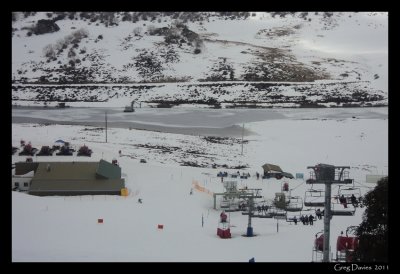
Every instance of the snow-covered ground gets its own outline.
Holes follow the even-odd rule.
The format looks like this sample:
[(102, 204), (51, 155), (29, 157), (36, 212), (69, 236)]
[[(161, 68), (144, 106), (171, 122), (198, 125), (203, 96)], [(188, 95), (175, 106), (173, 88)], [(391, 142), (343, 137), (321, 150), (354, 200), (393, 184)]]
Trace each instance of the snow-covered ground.
[[(254, 133), (246, 136), (242, 156), (240, 138), (230, 138), (221, 143), (210, 143), (201, 136), (120, 128), (109, 128), (107, 144), (103, 129), (88, 126), (72, 125), (12, 124), (12, 146), (19, 146), (19, 140), (31, 141), (33, 146), (39, 148), (43, 145), (51, 145), (58, 139), (69, 141), (76, 147), (85, 144), (94, 151), (90, 160), (96, 161), (102, 158), (109, 161), (116, 157), (120, 165), (130, 193), (127, 197), (111, 196), (37, 197), (18, 192), (12, 192), (12, 258), (13, 262), (48, 261), (96, 261), (153, 262), (158, 261), (173, 262), (245, 262), (254, 257), (256, 262), (311, 262), (314, 236), (323, 229), (323, 221), (317, 220), (314, 225), (292, 224), (282, 220), (252, 218), (252, 225), (256, 237), (242, 237), (246, 232), (248, 218), (237, 211), (229, 214), (232, 239), (221, 239), (216, 235), (221, 209), (213, 210), (213, 196), (193, 188), (194, 181), (212, 192), (223, 192), (220, 178), (216, 176), (218, 171), (237, 172), (233, 169), (212, 169), (211, 164), (234, 166), (249, 165), (244, 171), (251, 174), (250, 179), (238, 181), (238, 187), (261, 188), (265, 200), (272, 199), (281, 189), (283, 183), (288, 182), (292, 196), (303, 196), (309, 187), (302, 179), (257, 180), (254, 173), (263, 171), (261, 166), (266, 163), (277, 164), (285, 171), (292, 173), (304, 173), (307, 180), (309, 171), (306, 167), (322, 163), (340, 166), (350, 166), (350, 176), (364, 194), (375, 186), (364, 181), (367, 174), (388, 174), (388, 125), (387, 108), (378, 108), (371, 113), (371, 109), (337, 109), (335, 114), (323, 114), (325, 110), (281, 110), (282, 118), (245, 123), (245, 128)], [(358, 208), (353, 217), (334, 216), (331, 221), (331, 251), (335, 258), (337, 236), (349, 226), (361, 224), (363, 209)], [(33, 161), (87, 161), (87, 158), (62, 156), (35, 156)], [(179, 165), (182, 161), (195, 162), (206, 167), (198, 168)], [(12, 162), (25, 161), (24, 156), (12, 156)], [(337, 195), (338, 187), (333, 187), (332, 193)], [(99, 218), (105, 219), (103, 224), (96, 223)], [(138, 161), (143, 158), (148, 161), (144, 164)], [(159, 224), (164, 225), (163, 229), (158, 229)], [(137, 203), (140, 197), (144, 203)]]

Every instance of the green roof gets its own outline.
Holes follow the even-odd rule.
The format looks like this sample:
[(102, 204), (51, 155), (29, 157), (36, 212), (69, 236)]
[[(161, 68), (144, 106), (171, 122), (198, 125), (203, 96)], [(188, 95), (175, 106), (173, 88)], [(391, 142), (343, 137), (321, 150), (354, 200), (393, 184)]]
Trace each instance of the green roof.
[(81, 191), (87, 191), (89, 195), (91, 190), (93, 192), (100, 191), (119, 191), (125, 187), (124, 179), (107, 180), (41, 180), (33, 179), (29, 191), (30, 193), (48, 191), (56, 192), (60, 192)]
[(38, 167), (32, 181), (29, 192), (30, 194), (41, 193), (49, 193), (49, 195), (54, 195), (62, 192), (67, 193), (72, 193), (76, 192), (90, 194), (94, 194), (97, 192), (112, 191), (116, 193), (126, 186), (124, 179), (121, 179), (121, 168), (105, 161), (102, 160), (99, 162), (39, 162)]
[(15, 175), (23, 175), (33, 170), (33, 171), (37, 171), (36, 170), (38, 166), (38, 162), (17, 162), (15, 165)]
[(104, 178), (113, 179), (117, 179), (121, 178), (121, 169), (119, 166), (115, 165), (103, 160), (100, 160), (96, 171), (97, 175)]
[(96, 170), (99, 162), (39, 162), (39, 165), (35, 173), (34, 180), (59, 180), (61, 179), (66, 180), (96, 180)]

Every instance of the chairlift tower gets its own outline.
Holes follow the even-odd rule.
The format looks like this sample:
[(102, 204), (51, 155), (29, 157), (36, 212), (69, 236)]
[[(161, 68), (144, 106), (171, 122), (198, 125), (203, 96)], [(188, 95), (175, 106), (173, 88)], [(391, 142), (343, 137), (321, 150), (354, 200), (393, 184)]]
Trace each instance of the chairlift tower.
[(348, 178), (348, 171), (344, 171), (351, 168), (348, 166), (336, 166), (325, 164), (319, 164), (315, 166), (309, 166), (306, 168), (314, 170), (310, 174), (310, 178), (306, 180), (307, 184), (325, 184), (325, 205), (324, 222), (323, 255), (323, 262), (329, 262), (329, 254), (330, 222), (331, 217), (332, 219), (331, 208), (331, 188), (332, 184), (351, 184), (354, 180)]
[(227, 181), (223, 183), (227, 192), (221, 193), (213, 193), (214, 203), (214, 209), (216, 209), (216, 197), (219, 195), (223, 196), (228, 199), (237, 198), (241, 198), (247, 200), (248, 208), (248, 212), (243, 215), (248, 215), (248, 224), (245, 236), (248, 237), (252, 237), (254, 236), (253, 232), (253, 228), (251, 222), (251, 218), (253, 217), (254, 205), (254, 199), (262, 198), (260, 193), (261, 189), (241, 189), (239, 190), (235, 187), (237, 186), (235, 181), (231, 182)]
[(251, 225), (251, 222), (252, 212), (254, 208), (254, 199), (253, 192), (251, 196), (249, 196), (248, 211), (248, 225), (246, 233), (247, 238), (248, 237), (253, 237), (253, 229)]

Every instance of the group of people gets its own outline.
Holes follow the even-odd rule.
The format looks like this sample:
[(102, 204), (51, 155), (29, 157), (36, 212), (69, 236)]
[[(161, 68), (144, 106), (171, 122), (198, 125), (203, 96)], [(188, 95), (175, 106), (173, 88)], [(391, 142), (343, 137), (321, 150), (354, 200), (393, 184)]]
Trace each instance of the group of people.
[[(309, 225), (307, 224), (313, 225), (314, 217), (314, 216), (310, 214), (309, 216), (305, 215), (300, 216), (300, 220), (303, 224), (304, 225)], [(293, 220), (295, 224), (296, 226), (297, 224), (297, 220), (296, 215), (293, 219)]]
[(268, 207), (269, 206), (262, 204), (264, 205), (260, 206), (258, 204), (257, 209), (258, 213), (263, 213), (263, 212), (267, 213)]
[(322, 217), (324, 214), (324, 209), (321, 213), (321, 210), (318, 208), (316, 211), (316, 216), (318, 219), (322, 219)]
[[(351, 204), (355, 207), (357, 207), (359, 202), (353, 193), (350, 198), (350, 200)], [(343, 194), (339, 197), (339, 202), (345, 207), (343, 208), (347, 208), (347, 200), (344, 196)]]
[(225, 170), (225, 172), (220, 171), (217, 175), (217, 177), (227, 177), (228, 175), (228, 174)]
[[(268, 206), (263, 204), (262, 206), (258, 205), (256, 208), (259, 214), (261, 213), (261, 214), (265, 213), (266, 214), (268, 210)], [(246, 209), (247, 205), (244, 203), (239, 203), (238, 207), (240, 211), (244, 211)]]

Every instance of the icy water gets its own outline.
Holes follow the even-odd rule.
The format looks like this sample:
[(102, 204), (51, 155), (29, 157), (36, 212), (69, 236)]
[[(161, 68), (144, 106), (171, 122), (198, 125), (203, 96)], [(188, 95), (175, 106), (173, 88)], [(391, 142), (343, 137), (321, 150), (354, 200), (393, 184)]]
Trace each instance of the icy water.
[[(107, 111), (107, 117), (108, 127), (130, 128), (175, 133), (197, 135), (234, 136), (240, 136), (243, 130), (242, 125), (250, 122), (254, 122), (275, 119), (309, 120), (310, 119), (333, 119), (337, 120), (346, 119), (388, 119), (388, 108), (334, 108), (312, 109), (203, 109), (183, 108), (171, 109), (141, 108), (132, 113), (125, 113), (121, 108), (80, 108), (74, 107), (62, 109), (56, 108), (30, 107), (17, 107), (12, 109), (12, 123), (47, 123), (56, 124), (83, 125), (105, 127), (105, 114)], [(244, 135), (250, 135), (253, 133), (244, 129)]]

